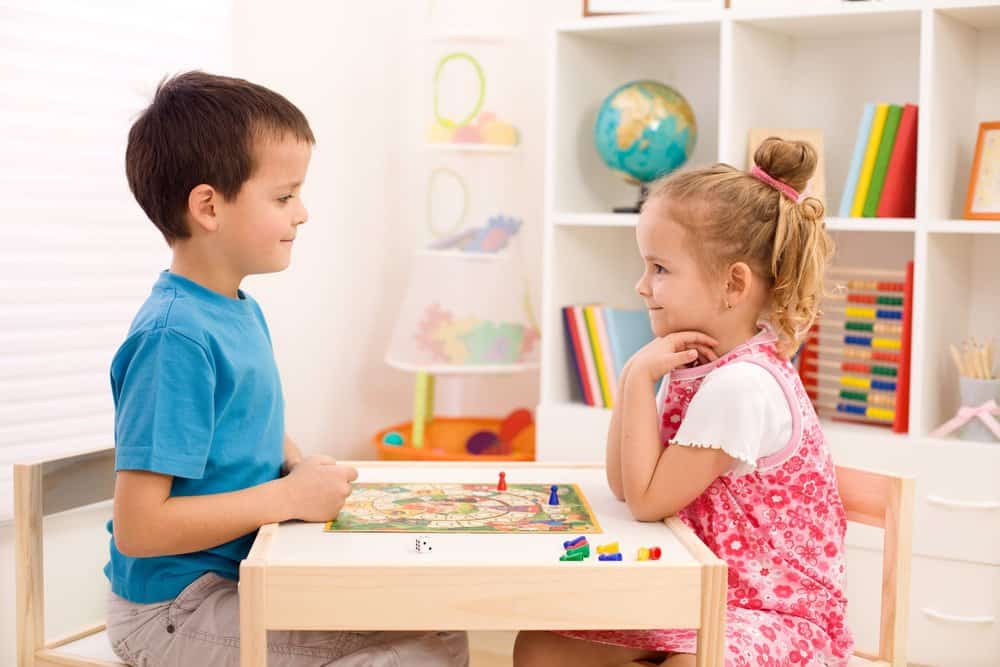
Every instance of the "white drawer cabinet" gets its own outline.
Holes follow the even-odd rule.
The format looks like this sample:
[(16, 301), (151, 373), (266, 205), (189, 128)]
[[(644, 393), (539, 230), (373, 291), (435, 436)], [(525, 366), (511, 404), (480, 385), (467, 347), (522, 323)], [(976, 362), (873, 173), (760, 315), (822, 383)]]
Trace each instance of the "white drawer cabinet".
[[(915, 557), (912, 562), (908, 652), (907, 657), (910, 662), (933, 667), (995, 667), (1000, 664), (1000, 567), (921, 557)], [(860, 650), (873, 651), (877, 647), (882, 557), (881, 552), (849, 547), (847, 561), (848, 620)]]
[[(959, 443), (936, 443), (916, 441), (896, 448), (832, 437), (830, 443), (836, 463), (898, 474), (912, 475), (915, 479), (915, 510), (913, 541), (913, 555), (960, 560), (1000, 566), (1000, 446)], [(882, 531), (864, 526), (850, 525), (848, 532), (848, 545), (873, 549), (881, 548)]]

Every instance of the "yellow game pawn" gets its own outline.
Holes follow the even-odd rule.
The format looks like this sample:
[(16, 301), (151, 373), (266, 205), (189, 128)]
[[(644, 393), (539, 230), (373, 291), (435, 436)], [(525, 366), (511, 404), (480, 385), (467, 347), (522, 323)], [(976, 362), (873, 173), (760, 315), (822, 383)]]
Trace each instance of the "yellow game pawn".
[(637, 560), (642, 561), (648, 561), (650, 558), (650, 549), (642, 547), (638, 549)]
[(613, 554), (619, 552), (619, 543), (617, 541), (602, 545), (597, 546), (597, 552), (600, 554)]

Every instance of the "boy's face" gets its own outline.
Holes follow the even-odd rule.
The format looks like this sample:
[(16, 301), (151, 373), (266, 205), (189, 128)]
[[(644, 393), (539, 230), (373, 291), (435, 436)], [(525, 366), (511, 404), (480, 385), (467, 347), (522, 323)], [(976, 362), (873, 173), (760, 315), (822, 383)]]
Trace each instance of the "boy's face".
[(219, 201), (217, 212), (219, 217), (218, 239), (232, 268), (243, 275), (277, 272), (289, 267), (293, 242), (299, 226), (307, 221), (308, 213), (300, 196), (300, 190), (305, 178), (311, 155), (311, 146), (288, 135), (282, 139), (275, 138), (258, 141), (256, 147), (256, 170), (232, 201)]

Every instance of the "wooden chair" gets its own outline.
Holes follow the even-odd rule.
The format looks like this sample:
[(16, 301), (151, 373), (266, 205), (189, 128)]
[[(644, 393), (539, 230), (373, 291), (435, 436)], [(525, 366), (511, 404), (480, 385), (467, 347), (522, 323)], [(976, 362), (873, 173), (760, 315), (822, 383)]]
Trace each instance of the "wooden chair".
[(879, 646), (877, 655), (855, 653), (848, 667), (906, 667), (907, 634), (914, 499), (914, 482), (912, 478), (878, 473), (838, 465), (836, 471), (839, 491), (846, 510), (848, 520), (883, 529), (883, 563)]
[(103, 449), (77, 455), (14, 466), (14, 494), (17, 667), (123, 667), (111, 649), (103, 624), (94, 626), (69, 636), (50, 641), (45, 638), (44, 621), (43, 517), (113, 498), (114, 483), (114, 449)]

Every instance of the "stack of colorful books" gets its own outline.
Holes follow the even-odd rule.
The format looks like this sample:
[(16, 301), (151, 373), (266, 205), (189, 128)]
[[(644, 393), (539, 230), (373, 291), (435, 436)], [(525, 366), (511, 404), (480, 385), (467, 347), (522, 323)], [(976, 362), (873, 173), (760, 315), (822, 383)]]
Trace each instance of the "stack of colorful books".
[(856, 141), (840, 205), (839, 217), (915, 218), (915, 198), (918, 107), (912, 104), (899, 105), (882, 103), (870, 103), (865, 106), (858, 128)]
[(606, 307), (601, 305), (583, 305), (562, 307), (563, 320), (571, 362), (580, 396), (587, 405), (598, 407), (611, 408), (618, 380), (627, 361), (634, 353), (654, 339), (647, 311)]

